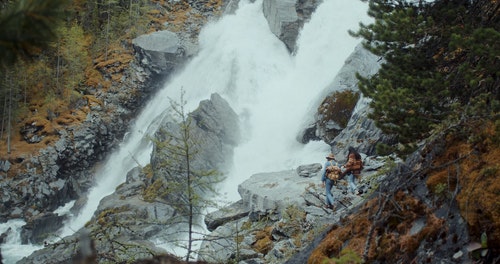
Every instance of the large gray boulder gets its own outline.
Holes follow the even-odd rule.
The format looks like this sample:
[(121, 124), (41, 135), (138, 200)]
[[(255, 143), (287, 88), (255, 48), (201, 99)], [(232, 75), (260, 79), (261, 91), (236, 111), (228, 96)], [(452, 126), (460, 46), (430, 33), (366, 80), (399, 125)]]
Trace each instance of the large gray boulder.
[(208, 213), (205, 217), (204, 221), (209, 231), (214, 231), (218, 227), (226, 223), (246, 217), (250, 212), (242, 199), (236, 202), (224, 207), (223, 209)]
[(271, 32), (279, 38), (286, 46), (290, 52), (294, 52), (296, 48), (296, 43), (299, 33), (305, 22), (307, 22), (316, 8), (322, 1), (318, 0), (263, 0), (263, 13), (268, 22)]
[[(198, 108), (187, 116), (192, 120), (190, 131), (196, 141), (193, 147), (197, 148), (196, 159), (192, 160), (195, 170), (208, 170), (217, 169), (220, 173), (225, 173), (227, 168), (231, 166), (230, 162), (234, 148), (238, 143), (240, 139), (240, 130), (238, 117), (227, 101), (218, 94), (214, 93), (206, 100), (201, 101)], [(180, 128), (178, 123), (167, 113), (171, 110), (169, 108), (163, 115), (163, 119), (159, 128), (155, 135), (156, 139), (163, 140), (167, 137), (180, 133)], [(163, 159), (162, 150), (155, 146), (151, 159), (153, 167), (157, 168)]]
[(194, 134), (199, 138), (203, 138), (202, 142), (203, 146), (200, 150), (200, 157), (199, 162), (203, 161), (199, 168), (208, 169), (217, 168), (220, 172), (225, 173), (232, 164), (229, 162), (232, 158), (234, 148), (240, 141), (240, 128), (238, 116), (226, 100), (222, 98), (219, 94), (215, 93), (210, 96), (210, 99), (201, 101), (198, 108), (189, 115), (195, 121)]
[(176, 66), (178, 64), (183, 61), (186, 54), (186, 48), (182, 45), (181, 40), (177, 34), (167, 30), (159, 31), (146, 35), (142, 35), (132, 40), (136, 52), (140, 57), (140, 61), (142, 65), (147, 65), (149, 69), (157, 73), (164, 73), (172, 71)]
[(238, 186), (238, 191), (244, 202), (246, 207), (251, 209), (254, 212), (261, 212), (265, 213), (270, 212), (279, 212), (285, 209), (287, 205), (294, 204), (300, 207), (305, 207), (306, 203), (304, 199), (301, 195), (304, 193), (307, 187), (320, 183), (319, 177), (300, 177), (295, 169), (287, 171), (265, 173), (261, 173), (253, 175)]

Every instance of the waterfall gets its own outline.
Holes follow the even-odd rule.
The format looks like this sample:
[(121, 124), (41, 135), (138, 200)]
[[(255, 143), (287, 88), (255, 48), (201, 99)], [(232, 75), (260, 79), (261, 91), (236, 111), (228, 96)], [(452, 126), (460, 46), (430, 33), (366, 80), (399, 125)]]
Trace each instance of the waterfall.
[[(72, 217), (63, 229), (61, 237), (72, 234), (90, 220), (101, 199), (110, 194), (123, 182), (128, 171), (138, 165), (144, 166), (149, 163), (152, 147), (146, 136), (149, 131), (155, 131), (159, 116), (170, 107), (169, 99), (179, 100), (181, 88), (186, 92), (187, 108), (192, 111), (201, 100), (208, 99), (212, 93), (217, 92), (226, 99), (240, 117), (243, 132), (241, 144), (235, 148), (232, 168), (222, 188), (227, 200), (238, 201), (237, 185), (255, 173), (291, 169), (303, 164), (322, 163), (330, 147), (323, 142), (315, 142), (304, 145), (297, 142), (296, 137), (305, 118), (305, 114), (313, 101), (331, 82), (359, 41), (349, 36), (347, 30), (357, 28), (360, 21), (367, 23), (366, 4), (353, 0), (326, 0), (318, 8), (301, 32), (297, 42), (298, 50), (295, 56), (291, 56), (282, 42), (272, 34), (262, 12), (262, 0), (251, 3), (242, 0), (235, 14), (226, 15), (218, 21), (205, 25), (199, 36), (200, 52), (188, 64), (162, 88), (144, 108), (118, 150), (110, 155), (106, 162), (96, 174), (97, 185), (90, 190), (88, 201), (79, 215)], [(2, 254), (6, 257), (8, 253), (2, 245)], [(19, 243), (8, 239), (7, 244)], [(33, 251), (25, 250), (24, 257)]]
[[(234, 166), (223, 188), (229, 200), (236, 200), (240, 198), (237, 192), (237, 185), (254, 173), (294, 169), (299, 165), (322, 162), (331, 148), (323, 142), (312, 142), (305, 145), (299, 143), (296, 139), (309, 108), (316, 107), (311, 105), (317, 97), (333, 80), (336, 74), (344, 64), (346, 58), (353, 52), (354, 48), (360, 41), (348, 35), (348, 29), (356, 30), (359, 22), (368, 23), (367, 10), (367, 5), (359, 1), (335, 0), (328, 0), (319, 6), (309, 22), (305, 24), (299, 36), (297, 43), (298, 50), (295, 56), (281, 55), (284, 51), (284, 45), (264, 46), (254, 41), (262, 54), (272, 54), (273, 61), (279, 65), (280, 72), (256, 72), (256, 77), (260, 80), (264, 79), (263, 85), (252, 87), (258, 92), (250, 96), (252, 103), (238, 102), (232, 104), (239, 112), (244, 125), (242, 130), (247, 132), (242, 143), (235, 149)], [(255, 14), (253, 19), (264, 19), (261, 14)], [(245, 93), (238, 88), (238, 93), (242, 93), (246, 96), (237, 98), (248, 98)], [(264, 24), (266, 36), (271, 34)]]

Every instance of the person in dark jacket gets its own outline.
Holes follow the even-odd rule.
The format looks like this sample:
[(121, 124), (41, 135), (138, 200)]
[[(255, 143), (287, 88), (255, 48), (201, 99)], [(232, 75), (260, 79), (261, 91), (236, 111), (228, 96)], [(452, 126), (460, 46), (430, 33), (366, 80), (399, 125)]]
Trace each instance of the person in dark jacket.
[(349, 147), (349, 151), (346, 164), (343, 165), (343, 175), (345, 175), (347, 180), (348, 186), (349, 191), (353, 194), (359, 195), (360, 194), (357, 187), (356, 182), (357, 179), (360, 175), (362, 168), (362, 163), (361, 156), (353, 147)]

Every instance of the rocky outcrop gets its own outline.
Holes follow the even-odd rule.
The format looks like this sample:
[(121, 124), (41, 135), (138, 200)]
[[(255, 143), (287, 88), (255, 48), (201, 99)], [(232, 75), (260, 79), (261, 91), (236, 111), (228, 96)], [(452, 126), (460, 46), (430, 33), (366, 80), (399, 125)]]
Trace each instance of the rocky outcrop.
[(179, 35), (173, 32), (166, 30), (159, 31), (146, 35), (142, 35), (136, 38), (131, 42), (133, 44), (140, 63), (148, 69), (152, 71), (156, 74), (162, 74), (167, 75), (181, 63), (185, 61), (186, 56), (192, 56), (196, 51), (196, 45), (188, 41), (183, 43)]
[(47, 240), (48, 234), (52, 234), (56, 232), (61, 226), (66, 218), (65, 216), (60, 216), (57, 214), (48, 212), (50, 213), (43, 213), (38, 215), (28, 224), (23, 227), (21, 233), (21, 239), (23, 244), (27, 244), (31, 243), (36, 244), (43, 244), (43, 242)]
[(297, 37), (305, 22), (307, 22), (316, 8), (322, 1), (318, 0), (263, 0), (263, 11), (264, 15), (267, 20), (272, 33), (278, 37), (286, 46), (290, 52), (295, 52)]
[(393, 142), (394, 138), (383, 133), (380, 129), (376, 127), (374, 121), (367, 117), (368, 113), (370, 110), (369, 103), (369, 99), (362, 97), (358, 102), (354, 111), (346, 127), (341, 131), (337, 135), (330, 144), (332, 147), (332, 152), (341, 157), (347, 157), (347, 151), (348, 147), (354, 147), (358, 152), (365, 153), (369, 155), (376, 155), (376, 147), (378, 143), (389, 143)]
[(215, 93), (211, 95), (210, 100), (205, 100), (201, 101), (198, 108), (189, 115), (195, 122), (195, 130), (193, 131), (197, 138), (202, 139), (203, 147), (199, 154), (203, 158), (198, 160), (203, 162), (203, 164), (198, 164), (199, 168), (208, 170), (216, 167), (220, 172), (225, 173), (232, 164), (227, 161), (232, 160), (233, 150), (240, 141), (240, 130), (239, 119), (237, 115), (228, 103), (219, 94)]
[[(86, 226), (76, 233), (33, 253), (29, 256), (22, 259), (17, 263), (68, 263), (76, 256), (79, 242), (82, 236), (90, 234), (93, 238), (98, 238), (94, 241), (97, 252), (114, 252), (113, 248), (123, 250), (129, 250), (138, 256), (144, 258), (151, 257), (151, 252), (156, 252), (157, 254), (166, 253), (163, 249), (156, 248), (148, 239), (167, 231), (163, 228), (165, 221), (174, 215), (174, 211), (168, 204), (146, 202), (142, 197), (146, 177), (142, 174), (140, 169), (136, 168), (127, 175), (126, 182), (119, 186), (115, 192), (102, 200), (93, 217)], [(104, 258), (104, 254), (99, 257)]]
[[(296, 170), (287, 171), (255, 174), (238, 186), (238, 191), (244, 202), (246, 207), (253, 212), (258, 212), (264, 214), (272, 212), (280, 212), (286, 209), (287, 206), (293, 204), (303, 209), (307, 205), (304, 199), (301, 195), (305, 191), (307, 187), (317, 185), (320, 181), (318, 176), (306, 178), (304, 177), (299, 177)], [(319, 170), (314, 167), (314, 173), (319, 175)]]
[[(153, 173), (151, 182), (168, 180), (170, 185), (176, 185), (183, 190), (190, 187), (186, 187), (186, 177), (185, 171), (189, 168), (189, 173), (195, 177), (200, 177), (204, 174), (211, 177), (213, 181), (219, 181), (231, 165), (233, 150), (239, 140), (240, 134), (238, 117), (226, 101), (218, 94), (212, 94), (210, 100), (201, 101), (198, 108), (188, 115), (179, 111), (179, 106), (174, 106), (174, 116), (166, 115), (155, 135), (156, 140), (151, 157), (151, 166)], [(173, 203), (180, 204), (176, 201), (189, 199), (185, 191), (174, 190), (163, 196), (167, 203)], [(192, 190), (196, 192), (203, 198), (207, 189), (204, 184), (199, 183), (204, 180), (198, 180), (197, 186)], [(190, 209), (185, 207), (186, 203), (181, 203), (178, 208)]]
[[(332, 150), (337, 156), (346, 157), (348, 146), (353, 146), (360, 152), (370, 155), (375, 155), (375, 147), (378, 142), (390, 142), (392, 138), (383, 134), (381, 130), (377, 128), (372, 120), (367, 117), (370, 110), (369, 104), (370, 100), (362, 97), (357, 85), (358, 81), (356, 77), (356, 73), (366, 77), (372, 75), (377, 72), (380, 67), (380, 59), (365, 49), (360, 43), (346, 60), (344, 65), (335, 77), (332, 83), (318, 96), (317, 103), (312, 104), (310, 111), (310, 118), (303, 123), (305, 128), (297, 137), (298, 140), (305, 143), (311, 140), (321, 140), (332, 146)], [(319, 111), (325, 98), (337, 92), (350, 91), (359, 94), (359, 98), (346, 126), (343, 126), (335, 120), (335, 113), (331, 117), (325, 115)]]
[[(351, 91), (360, 94), (360, 99), (353, 110), (347, 126), (343, 126), (338, 129), (331, 129), (325, 126), (316, 126), (316, 134), (323, 140), (332, 145), (337, 135), (341, 132), (346, 131), (346, 133), (353, 132), (352, 127), (353, 119), (354, 115), (358, 117), (355, 121), (361, 117), (367, 118), (368, 109), (367, 101), (363, 101), (358, 86), (358, 81), (356, 77), (356, 74), (366, 77), (375, 74), (381, 66), (378, 58), (365, 49), (363, 47), (360, 43), (354, 50), (352, 54), (347, 58), (343, 66), (337, 74), (332, 82), (326, 90), (335, 91)], [(356, 126), (355, 128), (365, 131), (373, 129), (378, 132), (378, 129), (370, 123), (366, 123), (367, 127)], [(316, 124), (329, 123), (321, 119), (325, 117), (322, 112), (316, 115)], [(357, 137), (353, 140), (359, 140), (366, 141), (368, 138), (359, 138)], [(345, 144), (343, 148), (347, 149), (346, 145)], [(360, 151), (364, 153), (369, 153), (364, 151)]]
[[(210, 99), (201, 101), (198, 108), (184, 118), (189, 118), (190, 125), (189, 130), (192, 136), (194, 148), (196, 148), (196, 159), (192, 161), (192, 165), (198, 170), (211, 170), (215, 168), (221, 173), (225, 173), (227, 168), (232, 164), (227, 161), (231, 160), (233, 149), (239, 141), (240, 135), (239, 119), (234, 111), (227, 102), (219, 94), (215, 93), (211, 95)], [(164, 117), (158, 130), (155, 134), (155, 138), (160, 141), (164, 141), (168, 138), (180, 133), (180, 122), (165, 112)], [(151, 161), (154, 171), (164, 171), (159, 174), (169, 174), (163, 169), (162, 162), (166, 157), (163, 152), (163, 150), (156, 145), (153, 150)]]
[[(294, 170), (255, 174), (237, 187), (242, 199), (235, 203), (207, 215), (205, 221), (211, 232), (202, 243), (199, 255), (199, 259), (210, 262), (216, 262), (233, 260), (239, 263), (284, 263), (291, 253), (302, 249), (309, 244), (311, 232), (315, 232), (319, 229), (338, 220), (346, 215), (362, 201), (362, 197), (347, 193), (346, 181), (342, 180), (331, 191), (338, 202), (335, 211), (323, 208), (325, 198), (324, 189), (321, 185), (321, 164), (308, 164)], [(364, 177), (360, 187), (366, 191), (381, 180), (384, 176), (375, 172), (383, 165), (383, 161), (377, 161), (376, 157), (365, 158), (368, 167), (363, 173)], [(300, 172), (308, 177), (299, 176)]]
[(295, 8), (296, 0), (279, 1), (275, 0), (268, 0), (263, 2), (263, 11), (271, 30), (278, 38), (284, 42), (289, 51), (293, 51), (295, 49), (296, 37), (298, 36), (300, 25), (297, 13)]

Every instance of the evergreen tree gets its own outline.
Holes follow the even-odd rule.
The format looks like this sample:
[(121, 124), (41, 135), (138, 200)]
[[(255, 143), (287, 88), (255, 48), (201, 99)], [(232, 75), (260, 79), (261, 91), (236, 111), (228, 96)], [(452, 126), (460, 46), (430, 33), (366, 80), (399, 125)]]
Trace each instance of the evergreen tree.
[[(28, 1), (23, 0), (17, 1), (3, 1), (0, 5), (0, 87), (5, 93), (0, 93), (0, 105), (4, 109), (2, 119), (2, 124), (0, 128), (2, 136), (5, 131), (7, 135), (7, 152), (10, 153), (10, 138), (15, 108), (18, 95), (14, 87), (19, 87), (18, 80), (19, 76), (12, 69), (19, 66), (15, 65), (19, 58), (30, 58), (41, 50), (40, 49), (47, 48), (52, 40), (56, 37), (55, 30), (58, 23), (63, 12), (63, 6), (67, 1), (63, 0)], [(5, 109), (9, 109), (6, 115)]]
[(477, 102), (476, 98), (487, 98), (488, 113), (498, 113), (497, 105), (499, 98), (498, 57), (500, 53), (500, 43), (499, 4), (494, 1), (437, 0), (431, 3), (420, 1), (373, 0), (369, 2), (369, 15), (375, 19), (373, 23), (368, 25), (362, 24), (357, 32), (350, 32), (354, 36), (364, 38), (364, 46), (374, 54), (380, 56), (384, 61), (382, 67), (376, 75), (366, 78), (358, 75), (361, 90), (365, 96), (372, 98), (371, 106), (374, 110), (370, 116), (384, 132), (396, 135), (403, 147), (398, 149), (398, 153), (403, 154), (413, 151), (415, 143), (430, 136), (436, 126), (452, 119), (463, 119), (456, 114), (463, 113), (472, 104)]
[(1, 10), (0, 17), (0, 64), (13, 64), (19, 56), (30, 56), (36, 53), (38, 49), (46, 47), (56, 37), (55, 32), (56, 26), (63, 12), (63, 6), (68, 0), (55, 0), (33, 1), (22, 0), (9, 3)]

